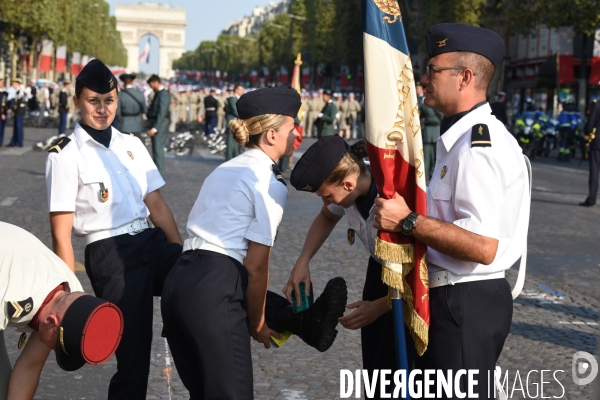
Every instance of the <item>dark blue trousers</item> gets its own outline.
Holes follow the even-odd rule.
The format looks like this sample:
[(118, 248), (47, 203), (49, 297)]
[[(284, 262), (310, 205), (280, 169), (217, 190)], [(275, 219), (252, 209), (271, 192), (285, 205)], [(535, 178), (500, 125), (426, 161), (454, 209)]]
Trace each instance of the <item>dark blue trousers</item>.
[(59, 134), (63, 134), (66, 133), (67, 121), (67, 113), (59, 113), (59, 117), (60, 121), (58, 131)]
[(6, 119), (4, 119), (4, 120), (0, 118), (0, 146), (4, 145), (3, 144), (5, 127), (6, 123)]
[(91, 243), (85, 247), (85, 267), (96, 297), (115, 303), (122, 311), (125, 325), (121, 342), (116, 352), (117, 364), (117, 372), (111, 379), (108, 391), (108, 400), (146, 400), (151, 354), (153, 312), (153, 297), (161, 295), (165, 278), (183, 251), (181, 245), (167, 242), (164, 232), (159, 228), (147, 229), (136, 235), (125, 234)]
[(13, 136), (9, 145), (13, 147), (15, 146), (19, 147), (23, 147), (24, 133), (24, 123), (25, 115), (16, 115), (14, 117)]
[(205, 120), (205, 133), (206, 135), (210, 135), (214, 133), (215, 128), (217, 120), (217, 119), (216, 115), (215, 117), (207, 117)]

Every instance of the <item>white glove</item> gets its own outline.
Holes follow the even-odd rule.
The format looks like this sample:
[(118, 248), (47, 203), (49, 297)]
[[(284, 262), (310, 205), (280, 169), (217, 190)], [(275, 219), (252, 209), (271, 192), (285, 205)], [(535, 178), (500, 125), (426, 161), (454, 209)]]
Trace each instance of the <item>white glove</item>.
[(323, 113), (319, 113), (318, 116), (318, 118), (321, 118), (324, 114)]

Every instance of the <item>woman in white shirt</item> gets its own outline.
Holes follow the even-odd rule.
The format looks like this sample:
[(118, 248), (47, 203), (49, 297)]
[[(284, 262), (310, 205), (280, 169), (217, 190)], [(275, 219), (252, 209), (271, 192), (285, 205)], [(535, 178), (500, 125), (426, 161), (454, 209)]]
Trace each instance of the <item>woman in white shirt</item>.
[(296, 189), (315, 193), (323, 200), (323, 207), (308, 231), (303, 248), (284, 290), (287, 298), (291, 300), (292, 289), (299, 294), (299, 284), (303, 282), (309, 291), (310, 285), (310, 276), (309, 263), (344, 215), (348, 222), (348, 243), (354, 245), (355, 236), (359, 237), (370, 256), (363, 291), (362, 300), (346, 305), (352, 312), (340, 318), (340, 323), (347, 329), (361, 329), (361, 340), (363, 360), (363, 368), (371, 372), (376, 369), (398, 370), (395, 353), (388, 350), (395, 347), (393, 317), (387, 305), (388, 288), (381, 280), (382, 263), (374, 254), (377, 231), (373, 226), (374, 222), (372, 209), (377, 193), (377, 188), (369, 166), (363, 159), (367, 156), (366, 143), (362, 140), (350, 146), (340, 137), (336, 135), (322, 138), (310, 147), (296, 164), (290, 178), (291, 183)]
[[(54, 252), (74, 271), (74, 254), (71, 238), (72, 233), (85, 238), (85, 267), (96, 296), (114, 303), (122, 310), (125, 323), (122, 341), (116, 353), (118, 370), (111, 380), (108, 397), (112, 399), (145, 399), (149, 372), (152, 336), (153, 296), (160, 296), (164, 280), (181, 252), (182, 240), (172, 215), (159, 190), (165, 183), (141, 141), (134, 136), (111, 127), (118, 101), (117, 80), (106, 66), (96, 58), (88, 63), (77, 77), (74, 102), (82, 117), (69, 137), (63, 139), (50, 149), (46, 164), (46, 180)], [(156, 227), (149, 228), (147, 217)]]
[(338, 317), (343, 315), (347, 294), (344, 279), (332, 279), (319, 299), (306, 312), (294, 314), (287, 299), (267, 291), (269, 272), (269, 257), (276, 238), (288, 195), (286, 184), (279, 172), (277, 162), (282, 157), (291, 157), (297, 132), (293, 121), (300, 107), (300, 96), (292, 89), (270, 88), (257, 90), (241, 96), (236, 105), (240, 119), (231, 121), (230, 127), (237, 143), (246, 147), (247, 151), (216, 168), (206, 179), (189, 216), (187, 227), (189, 238), (185, 240), (183, 254), (167, 277), (162, 298), (164, 329), (178, 372), (192, 399), (253, 399), (253, 385), (250, 336), (269, 349), (271, 336), (279, 337), (278, 332), (287, 331), (297, 334), (308, 344), (323, 352), (334, 342)]

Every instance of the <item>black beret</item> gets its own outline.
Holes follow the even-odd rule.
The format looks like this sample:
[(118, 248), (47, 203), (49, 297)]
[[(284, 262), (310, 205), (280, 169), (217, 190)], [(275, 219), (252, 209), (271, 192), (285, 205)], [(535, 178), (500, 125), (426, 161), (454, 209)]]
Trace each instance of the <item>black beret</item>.
[(119, 307), (107, 301), (88, 295), (84, 295), (73, 301), (64, 314), (57, 339), (56, 350), (56, 357), (57, 363), (64, 371), (73, 371), (79, 369), (86, 363), (94, 365), (101, 364), (108, 360), (115, 352), (120, 342), (123, 331), (123, 317)]
[(160, 79), (158, 75), (154, 74), (152, 75), (148, 78), (147, 83), (150, 83), (154, 81), (159, 81), (160, 83)]
[(119, 76), (119, 77), (122, 81), (129, 80), (133, 80), (137, 77), (135, 76), (137, 75), (133, 74), (124, 73)]
[(261, 115), (270, 114), (280, 114), (296, 118), (301, 105), (301, 97), (295, 90), (283, 88), (263, 88), (243, 94), (239, 99), (236, 104), (237, 109), (240, 119), (245, 119)]
[(426, 35), (426, 42), (427, 48), (430, 58), (442, 53), (455, 52), (470, 52), (482, 55), (490, 60), (496, 68), (499, 66), (505, 53), (505, 46), (504, 41), (499, 34), (491, 30), (461, 23), (441, 23), (433, 26), (428, 29)]
[(349, 145), (340, 136), (336, 135), (322, 137), (316, 142), (303, 154), (294, 167), (290, 177), (291, 184), (298, 190), (312, 192), (316, 192), (342, 159), (348, 153)]
[(103, 62), (98, 59), (94, 59), (87, 64), (85, 66), (80, 72), (76, 79), (76, 85), (80, 85), (100, 94), (105, 94), (110, 92), (117, 87), (117, 79)]

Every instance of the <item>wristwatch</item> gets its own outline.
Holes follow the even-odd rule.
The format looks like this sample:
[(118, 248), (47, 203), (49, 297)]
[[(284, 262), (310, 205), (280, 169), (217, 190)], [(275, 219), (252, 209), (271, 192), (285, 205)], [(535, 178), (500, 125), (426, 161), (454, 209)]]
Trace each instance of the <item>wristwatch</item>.
[(406, 218), (401, 221), (401, 223), (402, 233), (407, 236), (412, 236), (412, 231), (414, 230), (416, 226), (416, 222), (418, 215), (417, 213), (413, 212), (411, 212)]

